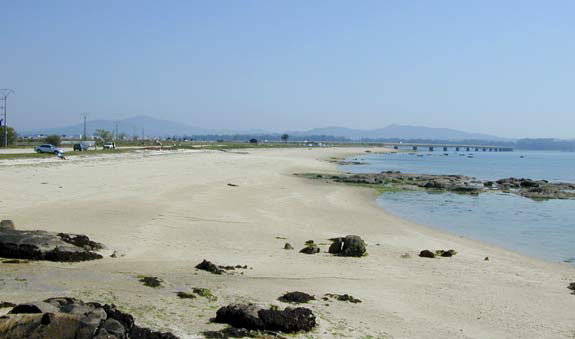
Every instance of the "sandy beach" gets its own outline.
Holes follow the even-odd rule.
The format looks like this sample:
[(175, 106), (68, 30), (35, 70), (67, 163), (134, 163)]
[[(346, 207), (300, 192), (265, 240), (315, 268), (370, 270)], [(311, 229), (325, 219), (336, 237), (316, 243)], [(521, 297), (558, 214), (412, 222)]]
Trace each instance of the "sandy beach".
[[(287, 291), (304, 291), (319, 299), (307, 305), (317, 316), (319, 325), (314, 332), (293, 336), (303, 338), (575, 338), (575, 295), (571, 295), (566, 285), (575, 280), (573, 268), (520, 255), (506, 250), (402, 220), (386, 212), (375, 203), (376, 193), (371, 189), (327, 183), (296, 177), (293, 173), (336, 172), (336, 165), (325, 159), (366, 151), (348, 148), (301, 149), (253, 149), (238, 151), (204, 151), (129, 153), (113, 157), (84, 158), (71, 161), (48, 161), (36, 163), (31, 159), (14, 164), (0, 163), (0, 219), (12, 219), (18, 229), (37, 229), (85, 234), (108, 247), (108, 252), (117, 251), (118, 257), (80, 263), (33, 262), (26, 264), (0, 264), (0, 301), (21, 302), (63, 296), (115, 304), (134, 315), (138, 324), (174, 333), (184, 338), (202, 338), (201, 332), (225, 327), (209, 322), (219, 307), (234, 302), (253, 302), (264, 306), (275, 305), (286, 307), (276, 299)], [(326, 253), (331, 237), (358, 234), (368, 243), (368, 256), (361, 258), (336, 257)], [(247, 265), (249, 269), (219, 276), (193, 268), (204, 258), (220, 265)], [(174, 294), (194, 287), (207, 287), (218, 297), (218, 301), (180, 299)], [(451, 258), (429, 259), (416, 256), (423, 249), (454, 249), (459, 253)], [(325, 293), (349, 294), (364, 301), (358, 304), (320, 300)], [(145, 287), (138, 281), (138, 275), (156, 276), (164, 280), (164, 288)], [(309, 256), (298, 252), (310, 238), (321, 245), (322, 253)], [(293, 251), (282, 249), (287, 241), (295, 247)], [(410, 258), (400, 257), (409, 252)]]

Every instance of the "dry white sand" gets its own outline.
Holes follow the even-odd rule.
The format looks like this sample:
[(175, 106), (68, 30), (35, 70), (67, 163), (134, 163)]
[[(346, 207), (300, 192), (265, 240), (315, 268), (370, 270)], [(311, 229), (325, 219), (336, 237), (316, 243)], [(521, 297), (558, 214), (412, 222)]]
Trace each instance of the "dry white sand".
[[(208, 322), (218, 308), (231, 302), (248, 301), (264, 305), (285, 305), (275, 300), (284, 292), (299, 290), (321, 297), (326, 293), (347, 293), (362, 300), (361, 304), (315, 301), (308, 305), (318, 317), (319, 327), (312, 333), (298, 336), (304, 338), (575, 338), (575, 298), (566, 287), (575, 277), (575, 271), (566, 265), (549, 263), (414, 224), (392, 216), (376, 205), (374, 192), (370, 189), (324, 183), (296, 177), (292, 173), (335, 171), (335, 165), (321, 159), (349, 154), (351, 149), (271, 149), (240, 152), (197, 151), (153, 156), (139, 155), (31, 164), (32, 160), (11, 166), (0, 165), (0, 219), (14, 219), (17, 228), (83, 233), (125, 256), (75, 264), (36, 262), (25, 264), (0, 264), (0, 301), (22, 302), (57, 296), (73, 296), (88, 301), (112, 302), (134, 314), (139, 324), (173, 332), (185, 338), (201, 337), (200, 332), (224, 327)], [(358, 234), (368, 243), (369, 256), (361, 258), (340, 258), (328, 254), (306, 255), (298, 253), (307, 239), (314, 239), (326, 251), (329, 237)], [(236, 274), (218, 276), (193, 268), (204, 258), (222, 265), (247, 265), (252, 268)], [(204, 299), (183, 300), (176, 297), (176, 291), (188, 291), (193, 287), (209, 287), (218, 298), (215, 303)], [(454, 258), (420, 259), (416, 254), (423, 249), (452, 249), (459, 251)], [(165, 287), (158, 289), (143, 286), (136, 277), (141, 274), (157, 276), (165, 280)], [(295, 246), (295, 251), (282, 250), (285, 241)], [(399, 258), (407, 252), (412, 258)]]

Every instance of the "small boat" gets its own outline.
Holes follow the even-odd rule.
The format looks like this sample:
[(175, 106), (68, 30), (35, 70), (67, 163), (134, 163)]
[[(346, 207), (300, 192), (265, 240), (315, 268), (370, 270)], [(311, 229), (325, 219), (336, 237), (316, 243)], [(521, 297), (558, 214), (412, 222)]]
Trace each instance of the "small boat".
[(522, 156), (521, 154), (520, 158), (524, 158), (523, 154)]

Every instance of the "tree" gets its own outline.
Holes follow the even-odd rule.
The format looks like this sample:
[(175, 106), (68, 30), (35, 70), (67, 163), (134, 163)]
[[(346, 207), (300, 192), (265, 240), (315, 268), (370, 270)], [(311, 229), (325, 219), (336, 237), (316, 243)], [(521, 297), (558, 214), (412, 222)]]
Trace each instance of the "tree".
[[(8, 139), (8, 145), (10, 145), (14, 143), (17, 139), (17, 134), (13, 128), (9, 127), (7, 127), (8, 136), (7, 141)], [(4, 146), (5, 130), (6, 126), (0, 126), (0, 147)]]
[(95, 137), (100, 139), (105, 142), (113, 140), (112, 139), (112, 133), (109, 131), (101, 129), (97, 129), (94, 134)]
[(59, 146), (61, 142), (61, 137), (58, 135), (50, 135), (45, 138), (45, 142), (48, 144), (51, 144), (55, 146)]
[(122, 140), (126, 140), (127, 136), (126, 133), (122, 133), (124, 132), (118, 134), (118, 139), (124, 141)]
[(289, 135), (287, 134), (283, 134), (281, 137), (282, 141), (285, 143), (287, 143), (288, 138), (289, 140)]

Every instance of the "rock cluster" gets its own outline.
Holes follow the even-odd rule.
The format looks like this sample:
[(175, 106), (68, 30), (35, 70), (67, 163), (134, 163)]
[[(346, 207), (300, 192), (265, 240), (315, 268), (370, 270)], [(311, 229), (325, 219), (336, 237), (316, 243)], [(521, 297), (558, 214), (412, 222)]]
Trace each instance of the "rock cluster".
[(326, 179), (336, 182), (366, 185), (376, 185), (390, 188), (407, 190), (420, 189), (476, 195), (484, 191), (495, 190), (516, 194), (536, 200), (555, 199), (575, 199), (575, 183), (554, 183), (544, 180), (536, 180), (521, 178), (506, 178), (495, 181), (484, 181), (461, 175), (440, 175), (418, 174), (401, 173), (397, 171), (385, 171), (381, 173), (329, 175), (313, 174), (305, 176), (315, 179)]
[(333, 242), (329, 248), (329, 253), (334, 254), (339, 256), (356, 257), (363, 257), (366, 253), (366, 246), (364, 241), (359, 236), (355, 235), (348, 235), (344, 237), (329, 239), (333, 241)]
[(204, 259), (203, 261), (195, 266), (195, 268), (202, 270), (204, 270), (214, 274), (222, 274), (226, 272), (228, 270), (243, 269), (247, 269), (248, 267), (247, 265), (225, 266), (220, 265), (216, 265), (213, 263), (209, 261)]
[(309, 331), (316, 326), (316, 320), (315, 316), (311, 310), (303, 307), (291, 308), (285, 308), (284, 310), (270, 309), (263, 309), (253, 304), (231, 304), (218, 309), (215, 321), (221, 323), (225, 323), (237, 328), (243, 328), (251, 330), (279, 331), (287, 333), (294, 333), (302, 331)]
[(18, 259), (42, 260), (66, 262), (73, 262), (99, 259), (103, 256), (95, 252), (102, 249), (103, 245), (90, 240), (87, 236), (83, 235), (50, 232), (37, 230), (38, 231), (25, 231), (15, 230), (13, 223), (5, 220), (0, 228), (0, 257)]
[(575, 295), (575, 282), (571, 282), (568, 287), (568, 289), (572, 290), (574, 295)]
[(0, 332), (7, 338), (48, 338), (71, 339), (130, 339), (134, 338), (145, 339), (178, 339), (174, 334), (157, 332), (135, 325), (133, 317), (129, 314), (120, 311), (113, 305), (102, 305), (98, 303), (85, 303), (80, 300), (72, 298), (51, 298), (44, 301), (17, 305), (6, 316), (0, 317)]
[(536, 200), (557, 199), (575, 199), (575, 184), (571, 183), (551, 183), (546, 180), (536, 180), (521, 178), (505, 178), (496, 181), (499, 189), (503, 191), (512, 191), (522, 196)]
[(278, 300), (283, 302), (290, 303), (306, 303), (312, 300), (316, 300), (314, 296), (303, 292), (296, 291), (294, 292), (289, 292), (278, 298)]
[(340, 301), (355, 303), (360, 303), (363, 302), (359, 299), (353, 297), (353, 296), (346, 294), (342, 294), (344, 295), (338, 294), (328, 293), (321, 299), (325, 300), (329, 300), (329, 298), (332, 298), (337, 300)]
[(434, 252), (427, 250), (422, 250), (419, 254), (420, 257), (428, 258), (443, 257), (451, 257), (458, 253), (455, 250), (451, 249), (449, 250), (438, 250)]

